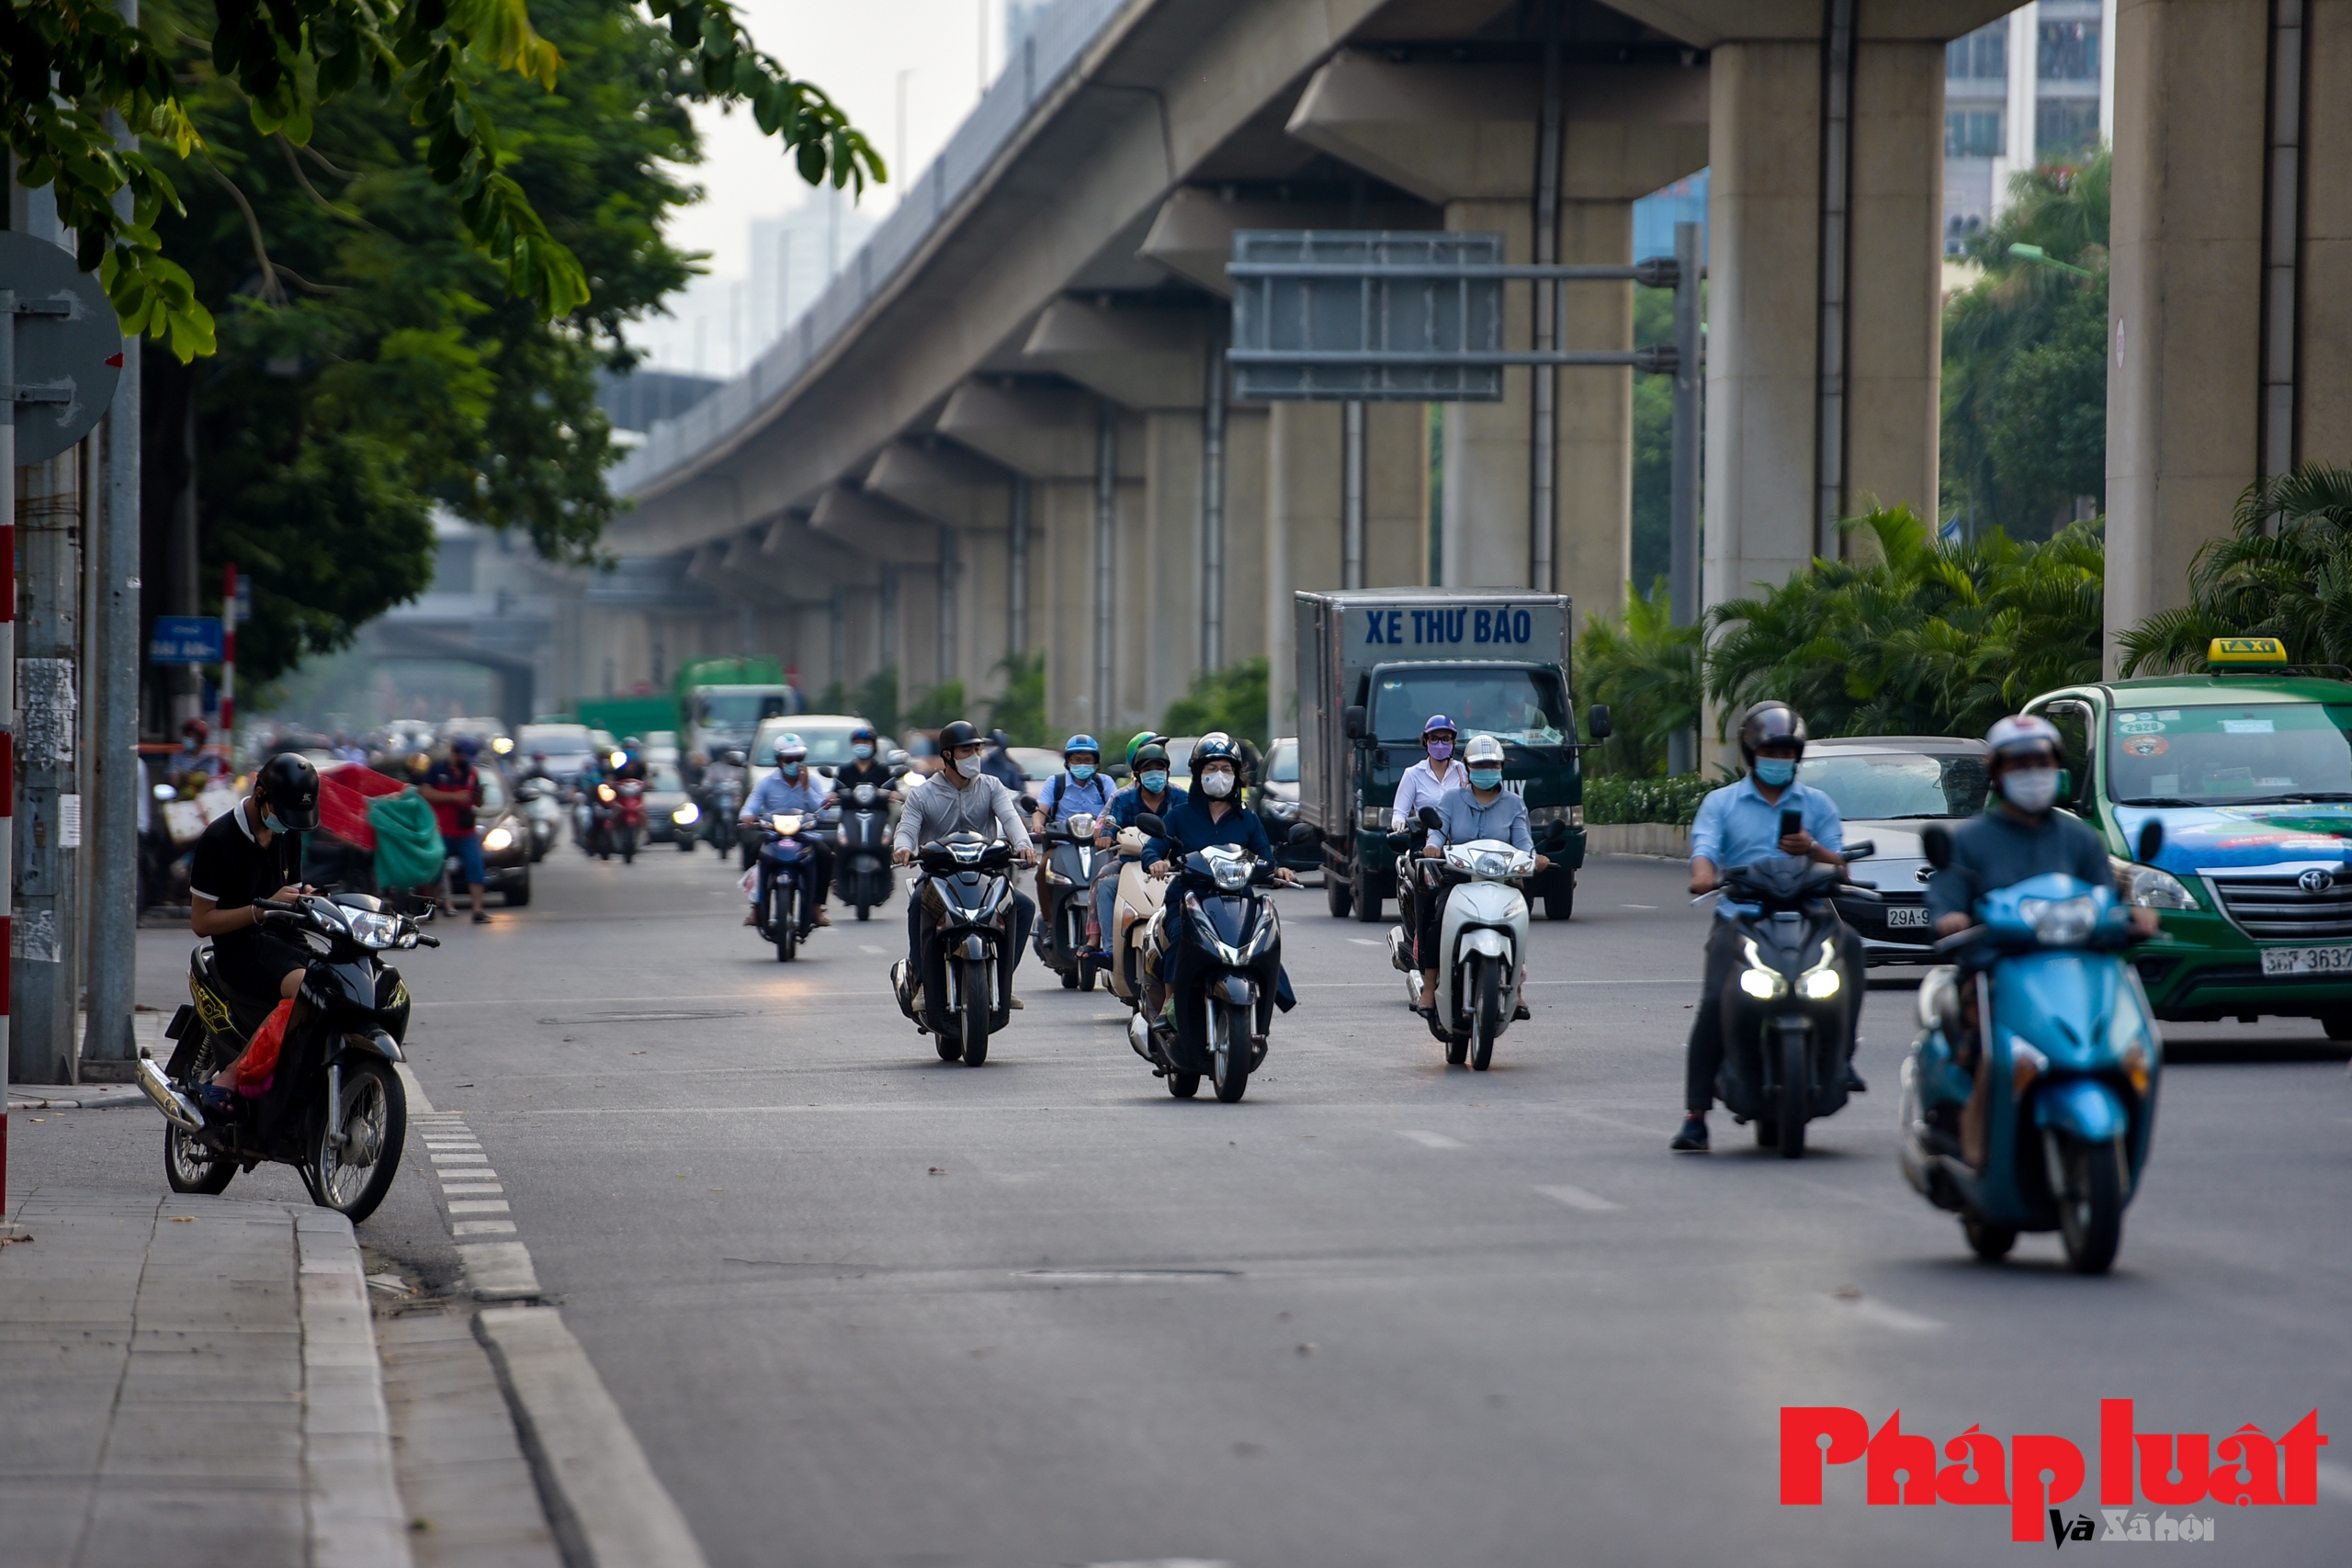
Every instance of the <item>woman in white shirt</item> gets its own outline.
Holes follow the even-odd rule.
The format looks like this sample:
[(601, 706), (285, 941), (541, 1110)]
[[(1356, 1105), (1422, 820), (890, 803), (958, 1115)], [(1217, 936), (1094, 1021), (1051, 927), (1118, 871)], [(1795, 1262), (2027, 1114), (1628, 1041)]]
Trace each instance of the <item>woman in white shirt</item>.
[(1468, 785), (1464, 765), (1455, 756), (1456, 731), (1451, 720), (1442, 713), (1429, 717), (1421, 735), (1427, 757), (1406, 771), (1396, 791), (1392, 816), (1392, 831), (1402, 831), (1415, 819), (1421, 806), (1434, 806), (1442, 795)]

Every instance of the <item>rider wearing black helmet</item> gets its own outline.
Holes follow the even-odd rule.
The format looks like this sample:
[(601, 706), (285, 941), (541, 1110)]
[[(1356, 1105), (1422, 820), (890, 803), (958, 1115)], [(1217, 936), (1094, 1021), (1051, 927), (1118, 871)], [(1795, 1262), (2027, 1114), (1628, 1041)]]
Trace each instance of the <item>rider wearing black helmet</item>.
[(265, 900), (289, 901), (307, 890), (300, 881), (301, 833), (318, 826), (320, 784), (315, 767), (300, 754), (287, 751), (270, 760), (255, 775), (252, 795), (209, 826), (198, 840), (191, 860), (191, 928), (197, 935), (212, 939), (217, 971), (231, 989), (257, 998), (295, 996), (311, 956), (305, 949), (262, 930), (264, 911), (254, 906)]
[[(1795, 781), (1808, 735), (1803, 716), (1785, 702), (1765, 701), (1748, 709), (1737, 735), (1748, 776), (1707, 795), (1692, 825), (1690, 892), (1702, 896), (1718, 888), (1723, 872), (1776, 855), (1793, 855), (1843, 867), (1841, 818), (1830, 797)], [(1722, 1060), (1721, 996), (1742, 958), (1733, 906), (1720, 898), (1706, 949), (1704, 975), (1687, 1050), (1686, 1121), (1669, 1146), (1677, 1152), (1702, 1152), (1710, 1148), (1705, 1115), (1713, 1103), (1713, 1086)], [(1861, 942), (1850, 930), (1841, 927), (1838, 958), (1848, 997), (1859, 996), (1863, 967)], [(1849, 1010), (1847, 1044), (1849, 1089), (1857, 1092), (1865, 1087), (1850, 1066), (1854, 1017)], [(1786, 812), (1799, 816), (1799, 831), (1781, 832)]]
[(1002, 783), (1017, 796), (1026, 792), (1026, 778), (1018, 761), (1011, 756), (1009, 736), (1000, 727), (988, 735), (989, 747), (982, 758), (982, 772)]
[[(1000, 781), (982, 773), (983, 737), (970, 722), (956, 719), (938, 732), (941, 770), (909, 793), (893, 843), (894, 863), (908, 864), (921, 847), (963, 829), (1010, 841), (1023, 864), (1035, 864), (1037, 858), (1012, 791)], [(1036, 912), (1035, 901), (1016, 889), (1012, 894), (1015, 912), (1013, 940), (1007, 960), (1016, 970)], [(910, 976), (926, 975), (921, 896), (910, 889), (908, 911)], [(1014, 1008), (1023, 1004), (1014, 996)]]

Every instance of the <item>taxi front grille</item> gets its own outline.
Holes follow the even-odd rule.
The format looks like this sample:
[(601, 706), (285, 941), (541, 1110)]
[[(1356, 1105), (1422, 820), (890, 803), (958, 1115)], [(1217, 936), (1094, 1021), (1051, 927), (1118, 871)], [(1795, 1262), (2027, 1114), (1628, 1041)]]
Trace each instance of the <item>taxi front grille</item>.
[(2214, 877), (2208, 879), (2225, 913), (2248, 936), (2259, 942), (2320, 942), (2352, 941), (2352, 880), (2337, 880), (2309, 890), (2294, 877)]

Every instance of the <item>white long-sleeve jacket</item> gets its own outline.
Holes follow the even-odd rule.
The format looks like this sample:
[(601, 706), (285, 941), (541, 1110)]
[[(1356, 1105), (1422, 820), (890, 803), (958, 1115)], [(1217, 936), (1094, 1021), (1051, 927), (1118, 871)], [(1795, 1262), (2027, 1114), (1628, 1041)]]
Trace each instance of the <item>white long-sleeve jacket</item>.
[(1392, 831), (1401, 831), (1417, 817), (1419, 807), (1437, 805), (1441, 795), (1467, 786), (1466, 770), (1459, 757), (1449, 758), (1442, 771), (1426, 758), (1407, 770), (1398, 786), (1392, 816)]

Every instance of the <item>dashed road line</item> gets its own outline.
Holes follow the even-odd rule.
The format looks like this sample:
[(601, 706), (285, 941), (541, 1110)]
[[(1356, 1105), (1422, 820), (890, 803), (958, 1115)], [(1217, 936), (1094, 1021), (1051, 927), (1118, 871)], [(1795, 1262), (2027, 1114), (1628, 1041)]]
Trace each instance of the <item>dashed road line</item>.
[(1397, 1135), (1428, 1148), (1434, 1149), (1458, 1149), (1465, 1146), (1462, 1142), (1445, 1134), (1430, 1131), (1404, 1129), (1397, 1131)]
[(1532, 1189), (1539, 1194), (1566, 1206), (1589, 1212), (1599, 1213), (1619, 1211), (1623, 1205), (1572, 1184), (1538, 1184)]

